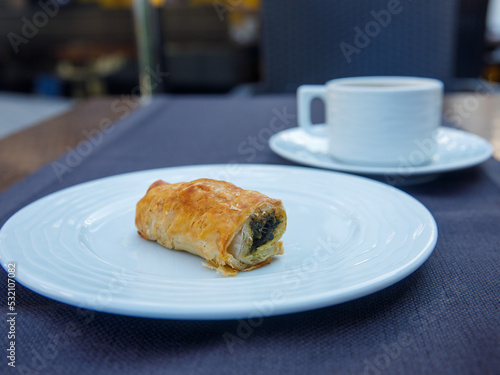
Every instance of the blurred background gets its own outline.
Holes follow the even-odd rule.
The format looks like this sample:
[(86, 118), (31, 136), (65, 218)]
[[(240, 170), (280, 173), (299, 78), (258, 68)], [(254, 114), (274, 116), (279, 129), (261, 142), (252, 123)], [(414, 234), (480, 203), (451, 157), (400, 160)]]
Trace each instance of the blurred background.
[[(138, 43), (141, 25), (137, 23), (140, 10), (133, 0), (0, 0), (0, 92), (34, 94), (45, 97), (64, 98), (83, 98), (106, 95), (135, 94), (140, 84), (139, 76), (145, 65), (137, 57), (148, 53)], [(304, 10), (293, 13), (287, 5), (296, 2), (249, 0), (150, 0), (147, 20), (159, 34), (149, 47), (157, 50), (155, 64), (161, 63), (159, 74), (164, 72), (160, 92), (189, 93), (293, 92), (299, 83), (283, 84), (271, 80), (287, 71), (297, 75), (286, 64), (285, 48), (288, 35), (293, 39), (300, 36), (300, 26), (293, 26), (294, 17), (301, 16)], [(448, 85), (448, 90), (468, 90), (467, 79), (482, 78), (493, 83), (500, 81), (500, 0), (456, 0), (456, 15), (451, 16), (454, 37), (445, 41), (453, 64), (445, 70), (454, 78), (462, 78)], [(352, 35), (354, 26), (368, 24), (352, 18), (349, 30)], [(307, 83), (320, 83), (322, 76), (313, 76)], [(281, 17), (272, 14), (273, 10), (280, 13)], [(274, 58), (273, 51), (280, 52)], [(274, 42), (268, 39), (275, 36)]]
[[(2, 38), (0, 42), (0, 90), (68, 97), (83, 97), (103, 95), (129, 94), (138, 85), (139, 69), (132, 0), (0, 0), (0, 27)], [(258, 41), (260, 31), (259, 0), (234, 0), (225, 2), (209, 0), (171, 0), (157, 3), (162, 6), (154, 16), (161, 17), (162, 52), (168, 67), (168, 91), (179, 93), (221, 93), (229, 91), (240, 83), (257, 82), (260, 78)]]
[[(206, 94), (244, 96), (274, 93), (294, 93), (300, 84), (320, 84), (337, 77), (369, 75), (403, 75), (433, 77), (442, 80), (448, 93), (467, 92), (477, 94), (500, 92), (500, 0), (180, 0), (0, 0), (0, 143), (0, 165), (17, 166), (25, 159), (26, 173), (35, 171), (40, 165), (32, 161), (45, 154), (43, 160), (51, 160), (67, 150), (66, 145), (76, 145), (83, 137), (81, 130), (102, 123), (103, 112), (115, 119), (122, 115), (109, 104), (118, 98), (133, 109), (139, 104), (139, 98), (163, 93), (189, 95)], [(46, 131), (28, 134), (34, 127), (57, 129), (52, 137), (63, 141), (59, 150), (52, 142), (35, 153), (37, 140), (45, 140)], [(491, 132), (490, 120), (477, 118), (481, 112), (462, 115)], [(442, 111), (453, 115), (462, 108), (459, 103)], [(24, 134), (30, 139), (28, 148), (22, 147)], [(311, 105), (322, 108), (323, 103), (316, 99)], [(494, 102), (482, 101), (484, 105), (495, 107)], [(71, 122), (63, 116), (73, 113)], [(18, 156), (11, 156), (17, 149), (22, 150)], [(486, 138), (493, 139), (490, 133), (481, 134)], [(316, 122), (322, 122), (323, 118), (312, 118)]]

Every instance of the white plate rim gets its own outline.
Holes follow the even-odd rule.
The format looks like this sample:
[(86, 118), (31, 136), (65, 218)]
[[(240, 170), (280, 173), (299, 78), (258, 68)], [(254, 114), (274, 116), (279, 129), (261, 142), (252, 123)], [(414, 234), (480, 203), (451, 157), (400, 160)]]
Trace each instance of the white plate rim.
[[(432, 253), (436, 245), (438, 237), (438, 230), (436, 222), (428, 209), (417, 200), (405, 192), (390, 186), (367, 178), (336, 172), (332, 172), (295, 166), (275, 165), (243, 164), (242, 168), (261, 168), (270, 170), (274, 169), (286, 171), (301, 170), (306, 173), (333, 174), (344, 178), (357, 180), (361, 183), (374, 184), (392, 190), (419, 205), (420, 209), (427, 214), (431, 224), (429, 240), (425, 248), (420, 251), (409, 263), (393, 270), (390, 274), (384, 274), (377, 278), (367, 281), (362, 285), (342, 289), (340, 293), (338, 291), (333, 298), (331, 293), (313, 296), (305, 296), (283, 306), (279, 306), (269, 314), (257, 312), (263, 316), (271, 316), (306, 311), (338, 304), (362, 297), (384, 289), (402, 280), (419, 268), (428, 258)], [(255, 310), (252, 315), (245, 316), (246, 312), (239, 307), (233, 308), (223, 304), (224, 312), (217, 308), (208, 308), (201, 312), (186, 313), (185, 308), (177, 309), (173, 306), (168, 307), (172, 309), (167, 313), (140, 311), (133, 312), (122, 303), (116, 306), (106, 306), (102, 309), (92, 308), (97, 311), (140, 317), (192, 320), (214, 320), (248, 318), (255, 317)], [(75, 189), (83, 189), (94, 184), (121, 178), (122, 177), (152, 173), (188, 171), (202, 168), (226, 168), (227, 164), (214, 164), (212, 165), (198, 165), (153, 169), (133, 172), (105, 177), (75, 185), (48, 195), (26, 206), (13, 215), (0, 229), (0, 245), (4, 245), (4, 241), (6, 237), (5, 231), (18, 213), (22, 211), (28, 210), (53, 196)], [(79, 307), (87, 307), (77, 298), (67, 297), (63, 286), (60, 290), (47, 290), (40, 286), (40, 280), (25, 274), (16, 281), (42, 295), (67, 304)], [(12, 260), (4, 250), (4, 246), (0, 246), (0, 260), (5, 270), (7, 261)]]
[[(460, 134), (470, 139), (480, 142), (483, 148), (483, 152), (473, 157), (453, 162), (438, 163), (432, 162), (429, 164), (421, 166), (411, 166), (408, 173), (404, 167), (392, 167), (380, 166), (358, 165), (345, 163), (332, 159), (327, 162), (320, 160), (305, 160), (299, 156), (282, 148), (279, 143), (283, 136), (293, 133), (300, 133), (304, 131), (299, 127), (296, 127), (284, 130), (272, 135), (269, 140), (269, 145), (272, 151), (286, 159), (304, 165), (343, 172), (356, 173), (366, 175), (405, 175), (410, 174), (415, 176), (420, 175), (432, 174), (463, 169), (477, 165), (489, 159), (493, 154), (493, 149), (490, 143), (483, 138), (475, 134), (461, 130), (442, 126), (439, 128), (439, 132)], [(317, 128), (323, 125), (316, 125)]]

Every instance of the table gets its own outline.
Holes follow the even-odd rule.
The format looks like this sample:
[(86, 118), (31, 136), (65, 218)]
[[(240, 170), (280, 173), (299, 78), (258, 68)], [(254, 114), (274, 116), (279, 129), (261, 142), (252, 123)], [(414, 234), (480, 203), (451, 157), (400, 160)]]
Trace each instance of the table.
[[(104, 97), (80, 101), (68, 112), (49, 120), (43, 122), (0, 141), (0, 192), (26, 177), (44, 165), (56, 159), (80, 143), (88, 139), (87, 134), (91, 134), (100, 128), (106, 128), (113, 122), (127, 115), (139, 106), (138, 97)], [(468, 93), (458, 93), (445, 96), (443, 112), (458, 127), (488, 139), (494, 148), (494, 157), (500, 161), (500, 95), (479, 95)]]
[(51, 162), (75, 147), (81, 142), (85, 141), (97, 131), (109, 127), (112, 122), (125, 116), (139, 105), (138, 99), (134, 97), (104, 97), (96, 99), (91, 99), (77, 102), (68, 112), (42, 122), (22, 131), (0, 140), (0, 192), (31, 174), (47, 163)]
[[(265, 318), (258, 322), (246, 320), (210, 321), (178, 321), (134, 318), (79, 309), (45, 298), (20, 285), (15, 286), (18, 309), (16, 362), (19, 372), (35, 374), (157, 374), (170, 373), (189, 374), (236, 373), (261, 374), (292, 373), (349, 374), (496, 373), (500, 367), (499, 241), (500, 225), (500, 163), (491, 158), (480, 166), (444, 174), (433, 182), (402, 188), (427, 206), (435, 218), (440, 232), (436, 249), (426, 263), (410, 276), (386, 289), (355, 301), (308, 312)], [(4, 192), (0, 195), (0, 225), (23, 206), (54, 191), (89, 180), (115, 174), (152, 168), (196, 164), (233, 163), (293, 164), (271, 152), (266, 143), (271, 122), (283, 128), (297, 126), (294, 96), (272, 95), (247, 98), (221, 96), (163, 96), (132, 110), (132, 104), (116, 112), (115, 98), (79, 103), (70, 113), (0, 142), (0, 150), (11, 147), (9, 152), (2, 151), (2, 174), (12, 176), (1, 181)], [(464, 95), (448, 96), (445, 112), (463, 127), (487, 137), (495, 145), (498, 158), (498, 97), (468, 99)], [(6, 307), (7, 277), (3, 270), (1, 274), (2, 312)], [(50, 136), (68, 127), (77, 127), (61, 139)], [(86, 129), (90, 122), (95, 130), (101, 125), (103, 132), (98, 134)], [(23, 144), (38, 147), (28, 156)], [(12, 186), (12, 184), (41, 166), (36, 172)], [(48, 151), (44, 146), (52, 143), (58, 150)], [(6, 333), (2, 333), (2, 343), (7, 344)], [(252, 142), (253, 153), (245, 146)], [(16, 172), (22, 159), (23, 170)], [(5, 357), (0, 366), (7, 367)]]
[(472, 93), (456, 93), (454, 94), (449, 94), (445, 97), (443, 109), (444, 114), (453, 124), (462, 129), (478, 135), (490, 141), (494, 149), (494, 157), (500, 161), (500, 95), (492, 95)]

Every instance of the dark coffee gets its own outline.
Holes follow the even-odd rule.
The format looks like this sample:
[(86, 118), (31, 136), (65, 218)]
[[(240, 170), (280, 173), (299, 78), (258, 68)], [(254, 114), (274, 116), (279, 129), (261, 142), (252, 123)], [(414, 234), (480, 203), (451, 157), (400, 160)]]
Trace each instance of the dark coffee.
[(397, 87), (418, 86), (423, 84), (418, 83), (409, 82), (405, 83), (343, 83), (340, 85), (345, 86), (365, 87), (369, 88), (374, 87), (388, 88)]

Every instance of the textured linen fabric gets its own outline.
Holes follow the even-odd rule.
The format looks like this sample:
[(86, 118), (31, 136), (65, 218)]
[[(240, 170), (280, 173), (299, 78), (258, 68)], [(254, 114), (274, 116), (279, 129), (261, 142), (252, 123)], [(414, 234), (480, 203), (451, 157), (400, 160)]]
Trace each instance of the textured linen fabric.
[[(7, 274), (1, 271), (2, 351), (0, 373), (43, 374), (274, 374), (498, 374), (500, 366), (499, 256), (500, 248), (500, 163), (492, 159), (476, 167), (444, 174), (432, 182), (402, 188), (423, 203), (435, 217), (440, 233), (435, 251), (421, 267), (405, 279), (377, 293), (349, 302), (312, 311), (260, 319), (215, 321), (186, 321), (151, 319), (122, 316), (81, 309), (48, 299), (17, 284), (16, 369), (7, 367)], [(72, 185), (109, 175), (152, 168), (198, 164), (225, 163), (253, 163), (292, 164), (270, 151), (266, 141), (272, 133), (296, 125), (296, 105), (294, 97), (281, 95), (250, 98), (233, 98), (221, 96), (161, 97), (133, 112), (105, 134), (88, 141), (86, 156), (68, 153), (0, 195), (0, 226), (19, 209), (42, 196)]]

